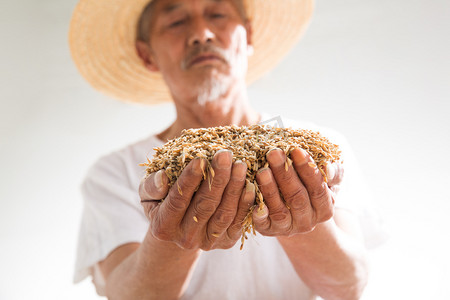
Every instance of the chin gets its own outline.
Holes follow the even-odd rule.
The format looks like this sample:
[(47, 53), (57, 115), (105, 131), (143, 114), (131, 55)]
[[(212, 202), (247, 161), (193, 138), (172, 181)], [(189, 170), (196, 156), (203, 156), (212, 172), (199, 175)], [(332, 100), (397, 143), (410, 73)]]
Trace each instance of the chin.
[(218, 77), (214, 76), (211, 76), (207, 79), (202, 81), (197, 87), (197, 102), (200, 106), (204, 106), (210, 103), (220, 103), (223, 98), (228, 94), (231, 87), (231, 83), (232, 81), (228, 78), (223, 78), (222, 76)]

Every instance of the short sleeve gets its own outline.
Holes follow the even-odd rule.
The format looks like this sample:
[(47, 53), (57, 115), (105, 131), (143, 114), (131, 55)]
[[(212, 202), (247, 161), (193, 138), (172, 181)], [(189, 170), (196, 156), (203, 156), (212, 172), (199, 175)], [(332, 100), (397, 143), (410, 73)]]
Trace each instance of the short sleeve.
[(81, 187), (81, 191), (84, 203), (78, 241), (77, 255), (75, 268), (74, 281), (79, 282), (91, 274), (94, 278), (98, 293), (102, 280), (98, 278), (99, 271), (96, 267), (97, 263), (107, 257), (110, 252), (121, 245), (132, 242), (142, 242), (148, 228), (148, 222), (140, 206), (138, 191), (140, 176), (138, 169), (133, 167), (138, 163), (130, 163), (123, 153), (117, 152), (99, 159), (90, 169)]

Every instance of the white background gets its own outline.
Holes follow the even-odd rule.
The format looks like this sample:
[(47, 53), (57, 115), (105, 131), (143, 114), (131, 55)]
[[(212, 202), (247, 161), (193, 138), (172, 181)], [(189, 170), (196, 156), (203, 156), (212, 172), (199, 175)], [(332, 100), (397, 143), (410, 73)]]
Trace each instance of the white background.
[[(276, 70), (249, 88), (252, 103), (264, 111), (275, 112), (286, 117), (304, 119), (337, 129), (347, 136), (355, 151), (390, 233), (390, 240), (372, 252), (372, 275), (364, 299), (450, 299), (450, 264), (449, 260), (450, 198), (449, 189), (450, 113), (450, 0), (340, 0), (318, 0), (314, 19), (305, 37)], [(164, 128), (174, 119), (174, 110), (171, 104), (149, 107), (119, 103), (97, 93), (81, 78), (71, 61), (67, 43), (68, 23), (76, 0), (14, 0), (0, 3), (0, 171), (0, 299), (98, 299), (89, 279), (76, 286), (71, 283), (77, 234), (82, 204), (78, 188), (86, 170), (99, 156)]]

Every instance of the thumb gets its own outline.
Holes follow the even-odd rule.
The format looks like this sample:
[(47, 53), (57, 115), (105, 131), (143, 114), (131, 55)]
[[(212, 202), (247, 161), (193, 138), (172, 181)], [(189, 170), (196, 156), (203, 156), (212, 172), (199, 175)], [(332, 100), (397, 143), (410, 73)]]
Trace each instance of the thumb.
[(267, 230), (270, 226), (270, 221), (268, 217), (269, 216), (269, 212), (267, 206), (266, 207), (265, 203), (261, 209), (258, 205), (253, 211), (253, 216), (252, 214), (253, 223), (256, 229), (256, 230), (261, 231)]
[(139, 188), (139, 193), (141, 200), (160, 200), (166, 197), (169, 189), (168, 184), (169, 180), (164, 170), (160, 170), (155, 173), (151, 173), (146, 177), (142, 179)]

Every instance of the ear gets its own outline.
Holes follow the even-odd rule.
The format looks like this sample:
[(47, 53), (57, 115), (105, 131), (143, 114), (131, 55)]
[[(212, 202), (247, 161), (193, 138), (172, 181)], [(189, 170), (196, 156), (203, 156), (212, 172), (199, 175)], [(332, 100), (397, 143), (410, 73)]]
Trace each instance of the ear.
[(151, 52), (151, 50), (149, 44), (143, 41), (139, 40), (137, 40), (135, 44), (136, 49), (139, 56), (143, 61), (146, 68), (151, 71), (155, 72), (159, 71), (159, 68)]
[(247, 44), (248, 56), (250, 56), (252, 55), (254, 50), (253, 46), (252, 33), (253, 35), (252, 28), (250, 20), (247, 19), (245, 23), (245, 26), (247, 34)]

